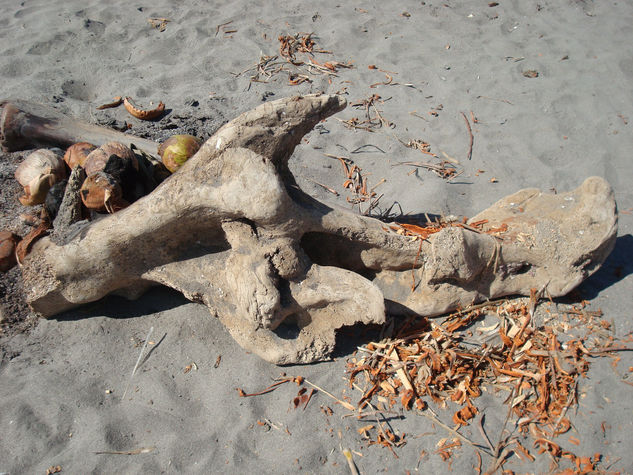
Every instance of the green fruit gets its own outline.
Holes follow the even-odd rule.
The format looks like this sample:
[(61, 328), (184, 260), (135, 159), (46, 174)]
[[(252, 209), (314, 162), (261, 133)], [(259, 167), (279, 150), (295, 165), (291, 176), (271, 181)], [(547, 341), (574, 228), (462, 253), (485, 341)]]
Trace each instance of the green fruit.
[(175, 135), (168, 139), (159, 146), (158, 151), (163, 163), (167, 169), (173, 173), (178, 169), (191, 157), (199, 150), (201, 143), (196, 137), (189, 135)]

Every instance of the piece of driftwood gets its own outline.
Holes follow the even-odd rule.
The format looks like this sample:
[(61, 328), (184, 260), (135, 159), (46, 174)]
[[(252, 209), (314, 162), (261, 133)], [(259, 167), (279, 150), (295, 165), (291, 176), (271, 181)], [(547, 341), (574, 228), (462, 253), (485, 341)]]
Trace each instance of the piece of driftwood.
[(59, 246), (46, 237), (36, 242), (23, 264), (24, 288), (31, 307), (47, 317), (113, 293), (133, 298), (158, 282), (178, 290), (191, 300), (204, 304), (220, 319), (240, 345), (271, 362), (281, 364), (317, 361), (328, 357), (335, 345), (335, 331), (342, 326), (385, 322), (386, 304), (392, 312), (415, 312), (432, 316), (475, 302), (511, 294), (530, 295), (530, 289), (546, 289), (553, 297), (565, 294), (598, 268), (614, 246), (617, 227), (616, 206), (611, 188), (602, 178), (590, 178), (574, 191), (553, 195), (530, 188), (506, 197), (463, 225), (449, 226), (421, 241), (396, 233), (379, 220), (322, 204), (298, 189), (287, 163), (297, 144), (316, 124), (345, 107), (345, 100), (338, 96), (311, 95), (268, 102), (226, 124), (179, 170), (148, 195), (123, 210), (91, 224)]
[(86, 142), (99, 146), (109, 142), (120, 142), (128, 145), (133, 144), (147, 153), (156, 155), (158, 145), (154, 142), (103, 127), (83, 122), (69, 117), (52, 108), (22, 100), (2, 100), (0, 104), (0, 144), (4, 151), (13, 151), (43, 147), (59, 147), (64, 149), (75, 143)]

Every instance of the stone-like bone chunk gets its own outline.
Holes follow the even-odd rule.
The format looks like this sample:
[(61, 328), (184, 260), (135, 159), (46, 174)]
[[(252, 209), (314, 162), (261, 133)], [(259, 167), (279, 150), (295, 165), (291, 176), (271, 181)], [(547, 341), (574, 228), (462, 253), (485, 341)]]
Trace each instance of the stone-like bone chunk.
[[(485, 233), (461, 227), (448, 227), (421, 242), (390, 231), (379, 220), (323, 205), (298, 189), (287, 163), (296, 145), (318, 122), (344, 108), (346, 102), (338, 96), (314, 95), (282, 99), (264, 104), (224, 125), (184, 166), (150, 194), (125, 209), (90, 224), (61, 246), (46, 237), (35, 243), (23, 266), (25, 288), (31, 307), (47, 317), (113, 293), (133, 298), (157, 283), (177, 289), (190, 299), (205, 304), (223, 323), (241, 346), (276, 364), (316, 362), (329, 356), (335, 344), (335, 330), (344, 326), (385, 322), (385, 303), (389, 308), (436, 315), (476, 301), (512, 294), (529, 295), (530, 289), (546, 286), (552, 296), (565, 294), (598, 268), (614, 245), (618, 218), (612, 191), (603, 178), (588, 178), (579, 188), (566, 194), (552, 195), (525, 189), (502, 200), (470, 221), (487, 220)], [(412, 292), (412, 276), (417, 284)]]

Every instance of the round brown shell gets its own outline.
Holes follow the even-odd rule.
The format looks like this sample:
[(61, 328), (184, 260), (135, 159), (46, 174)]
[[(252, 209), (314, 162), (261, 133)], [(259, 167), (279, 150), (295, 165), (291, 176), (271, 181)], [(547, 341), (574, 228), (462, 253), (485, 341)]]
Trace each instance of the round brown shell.
[(85, 142), (81, 142), (72, 145), (67, 149), (64, 156), (64, 160), (68, 166), (71, 170), (78, 165), (83, 167), (88, 156), (91, 152), (97, 148), (96, 146), (90, 143)]
[(5, 272), (12, 268), (16, 263), (15, 251), (17, 243), (20, 241), (20, 237), (13, 233), (8, 231), (0, 231), (0, 272)]
[(89, 176), (104, 169), (108, 160), (111, 155), (116, 155), (122, 158), (130, 158), (135, 165), (135, 168), (138, 169), (138, 164), (135, 156), (130, 147), (118, 142), (109, 142), (94, 150), (88, 155), (84, 165), (85, 173)]

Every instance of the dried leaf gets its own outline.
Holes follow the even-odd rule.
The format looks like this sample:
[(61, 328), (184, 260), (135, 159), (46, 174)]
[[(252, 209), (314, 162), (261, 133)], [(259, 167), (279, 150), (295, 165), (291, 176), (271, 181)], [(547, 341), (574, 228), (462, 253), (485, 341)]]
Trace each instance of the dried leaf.
[(333, 410), (328, 406), (320, 406), (321, 411), (327, 416), (332, 416), (333, 414)]
[(184, 373), (186, 374), (193, 370), (197, 370), (198, 368), (196, 364), (197, 363), (192, 363), (188, 365), (184, 368)]
[(415, 395), (414, 391), (410, 390), (405, 390), (401, 397), (401, 402), (403, 407), (408, 410), (410, 407), (411, 402)]
[(455, 424), (462, 425), (468, 425), (468, 421), (474, 417), (478, 412), (478, 411), (469, 401), (467, 406), (461, 409), (454, 414), (452, 419)]
[(380, 384), (381, 388), (387, 392), (388, 393), (396, 395), (396, 389), (390, 384), (386, 381), (382, 381)]
[(577, 446), (580, 445), (580, 440), (577, 438), (573, 436), (569, 436), (569, 442)]

